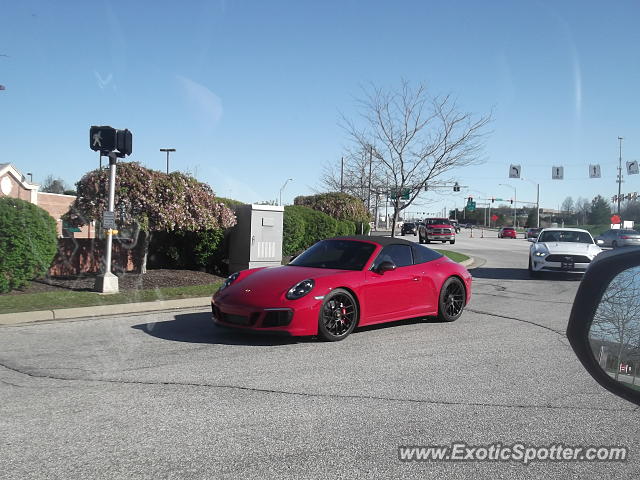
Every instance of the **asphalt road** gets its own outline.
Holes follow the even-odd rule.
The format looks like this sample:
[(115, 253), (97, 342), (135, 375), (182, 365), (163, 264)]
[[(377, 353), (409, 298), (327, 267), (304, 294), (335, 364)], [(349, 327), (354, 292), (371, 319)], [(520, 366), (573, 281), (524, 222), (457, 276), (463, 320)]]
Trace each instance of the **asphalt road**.
[[(455, 244), (444, 247), (470, 254), (480, 259), (474, 270), (474, 296), (463, 317), (451, 324), (411, 320), (388, 326), (358, 330), (345, 341), (332, 344), (309, 340), (293, 341), (222, 331), (212, 326), (207, 309), (58, 322), (0, 328), (0, 478), (176, 478), (325, 478), (488, 478), (632, 478), (640, 476), (639, 414), (634, 406), (606, 392), (585, 373), (568, 345), (564, 331), (579, 280), (568, 277), (530, 280), (526, 274), (528, 242), (520, 239), (473, 238), (464, 229)], [(630, 447), (630, 459), (625, 463), (539, 462), (527, 465), (511, 462), (399, 462), (398, 445), (445, 445), (460, 441), (473, 445), (523, 443), (540, 446), (560, 443), (573, 446), (622, 445)]]

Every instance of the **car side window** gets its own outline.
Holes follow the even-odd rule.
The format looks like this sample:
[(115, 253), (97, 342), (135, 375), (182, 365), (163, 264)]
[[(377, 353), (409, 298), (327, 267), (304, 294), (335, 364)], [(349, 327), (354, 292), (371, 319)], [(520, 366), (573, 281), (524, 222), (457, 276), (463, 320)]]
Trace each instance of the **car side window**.
[(376, 269), (383, 261), (391, 261), (398, 267), (409, 266), (413, 264), (413, 259), (410, 245), (402, 245), (396, 244), (394, 245), (388, 245), (384, 247), (374, 262), (372, 269)]
[(437, 259), (443, 256), (437, 252), (426, 247), (418, 244), (417, 244), (412, 247), (413, 251), (414, 264), (420, 264), (429, 262)]

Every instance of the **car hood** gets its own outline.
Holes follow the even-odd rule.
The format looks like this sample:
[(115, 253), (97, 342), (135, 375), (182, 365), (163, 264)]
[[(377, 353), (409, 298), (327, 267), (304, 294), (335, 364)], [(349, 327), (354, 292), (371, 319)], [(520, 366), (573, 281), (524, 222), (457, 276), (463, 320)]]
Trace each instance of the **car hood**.
[(353, 270), (341, 270), (291, 266), (281, 266), (277, 267), (262, 268), (254, 271), (249, 271), (247, 275), (242, 277), (231, 285), (227, 290), (232, 291), (232, 287), (238, 287), (244, 289), (249, 289), (257, 291), (259, 289), (263, 291), (267, 289), (274, 293), (285, 292), (299, 282), (308, 279), (317, 279), (329, 276), (353, 273)]
[(540, 242), (535, 244), (537, 249), (546, 249), (551, 254), (579, 254), (583, 255), (596, 254), (602, 251), (598, 246), (593, 244), (570, 242)]

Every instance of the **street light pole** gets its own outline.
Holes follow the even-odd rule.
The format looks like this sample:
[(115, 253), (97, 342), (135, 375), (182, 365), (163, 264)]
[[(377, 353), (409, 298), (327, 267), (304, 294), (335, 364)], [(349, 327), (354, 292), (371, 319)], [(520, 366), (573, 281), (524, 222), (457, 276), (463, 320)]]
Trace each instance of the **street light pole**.
[(514, 221), (514, 228), (517, 228), (517, 214), (516, 216), (517, 208), (517, 191), (516, 187), (513, 186), (508, 184), (500, 184), (498, 185), (510, 187), (514, 190), (514, 215), (513, 213)]
[(291, 178), (287, 179), (281, 188), (279, 192), (279, 204), (281, 207), (282, 203), (282, 193), (289, 181), (294, 181), (292, 180), (294, 179)]
[(174, 148), (161, 148), (160, 151), (162, 152), (166, 152), (166, 173), (169, 174), (169, 156), (170, 152), (174, 152), (177, 150)]
[(622, 173), (622, 143), (623, 137), (618, 137), (619, 143), (619, 157), (618, 180), (617, 178), (618, 186), (617, 209), (617, 214), (620, 215), (621, 203), (621, 195)]

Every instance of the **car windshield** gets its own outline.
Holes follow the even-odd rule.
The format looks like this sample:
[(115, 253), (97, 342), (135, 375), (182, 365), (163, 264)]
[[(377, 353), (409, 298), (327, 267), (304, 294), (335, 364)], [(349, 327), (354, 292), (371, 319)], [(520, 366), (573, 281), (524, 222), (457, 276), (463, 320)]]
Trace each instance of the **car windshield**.
[(367, 263), (376, 247), (375, 244), (365, 242), (346, 240), (326, 240), (315, 244), (288, 264), (294, 266), (330, 269), (353, 270), (362, 270)]
[(592, 238), (587, 232), (573, 231), (546, 231), (541, 234), (539, 241), (542, 242), (562, 242), (581, 243), (585, 243), (592, 244), (593, 242)]
[(415, 227), (415, 224), (413, 223), (405, 223), (404, 225), (407, 227)]

